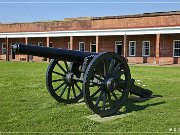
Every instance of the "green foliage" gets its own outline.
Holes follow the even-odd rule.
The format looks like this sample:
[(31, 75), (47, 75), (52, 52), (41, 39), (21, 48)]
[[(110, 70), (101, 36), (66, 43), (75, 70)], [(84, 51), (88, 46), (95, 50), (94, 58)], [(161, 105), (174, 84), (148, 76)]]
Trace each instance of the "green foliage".
[(48, 63), (38, 63), (32, 62), (28, 63), (24, 62), (0, 62), (0, 133), (7, 132), (62, 132), (60, 133), (69, 132), (76, 132), (80, 133), (85, 132), (95, 134), (98, 132), (121, 133), (134, 132), (138, 134), (140, 132), (165, 132), (170, 132), (169, 129), (174, 130), (176, 127), (176, 132), (180, 133), (180, 82), (180, 67), (161, 67), (155, 66), (151, 67), (145, 66), (130, 66), (132, 77), (137, 80), (141, 80), (140, 83), (146, 85), (144, 87), (153, 91), (155, 95), (163, 96), (141, 102), (133, 99), (134, 98), (129, 98), (125, 104), (125, 107), (121, 110), (123, 114), (128, 114), (127, 116), (106, 122), (98, 122), (90, 120), (85, 117), (94, 114), (87, 108), (86, 104), (80, 103), (68, 105), (57, 103), (49, 94), (46, 89), (45, 78), (45, 74)]

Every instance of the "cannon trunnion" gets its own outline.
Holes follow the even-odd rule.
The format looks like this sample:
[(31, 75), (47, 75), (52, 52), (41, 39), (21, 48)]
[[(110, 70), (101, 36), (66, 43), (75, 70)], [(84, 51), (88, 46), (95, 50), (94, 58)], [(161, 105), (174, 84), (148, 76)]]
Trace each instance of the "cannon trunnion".
[(134, 85), (134, 81), (131, 77), (130, 70), (125, 58), (115, 53), (102, 53), (82, 52), (78, 51), (53, 48), (34, 46), (19, 44), (14, 44), (12, 47), (13, 52), (17, 53), (35, 55), (37, 56), (51, 58), (51, 60), (46, 73), (46, 84), (48, 91), (53, 98), (59, 102), (69, 104), (78, 102), (83, 96), (85, 102), (90, 109), (95, 113), (103, 117), (115, 114), (120, 110), (127, 98), (129, 93), (137, 95), (143, 97), (151, 97), (152, 93), (151, 91), (143, 89), (139, 87)]

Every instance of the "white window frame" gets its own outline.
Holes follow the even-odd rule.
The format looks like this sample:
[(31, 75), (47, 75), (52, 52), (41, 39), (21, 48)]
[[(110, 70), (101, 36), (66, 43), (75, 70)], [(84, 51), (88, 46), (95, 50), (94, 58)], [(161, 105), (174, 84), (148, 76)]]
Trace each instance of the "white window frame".
[[(115, 53), (117, 53), (117, 46), (120, 45), (121, 45), (122, 47), (123, 43), (122, 41), (115, 41)], [(121, 43), (118, 43), (119, 42)]]
[[(44, 42), (38, 42), (38, 46), (44, 46), (43, 43)], [(40, 45), (41, 44), (43, 45)]]
[[(143, 41), (142, 44), (142, 56), (150, 56), (150, 41)], [(144, 52), (145, 54), (144, 49), (144, 44), (145, 42), (149, 42), (149, 55), (145, 55)]]
[(173, 40), (173, 57), (180, 57), (180, 56), (176, 56), (174, 55), (175, 51), (175, 49), (180, 49), (180, 48), (175, 48), (175, 43), (176, 41), (180, 42), (180, 40)]
[[(136, 56), (136, 41), (129, 41), (129, 56)], [(130, 54), (131, 53), (130, 49), (131, 51), (131, 43), (134, 43), (134, 55)]]
[[(2, 55), (5, 55), (7, 52), (6, 43), (3, 43), (1, 44), (2, 48)], [(4, 49), (6, 50), (4, 54)], [(5, 46), (6, 47), (4, 47), (4, 46)]]
[(82, 46), (81, 48), (82, 43), (84, 44), (84, 52), (85, 50), (85, 42), (80, 42), (79, 43), (79, 51), (83, 51), (81, 50)]
[(68, 43), (68, 50), (72, 49), (71, 48), (71, 45), (69, 41)]
[[(90, 42), (90, 50), (92, 53), (92, 46), (95, 46), (96, 48), (96, 42), (94, 41), (92, 42)], [(95, 52), (96, 52), (96, 51), (95, 50)]]

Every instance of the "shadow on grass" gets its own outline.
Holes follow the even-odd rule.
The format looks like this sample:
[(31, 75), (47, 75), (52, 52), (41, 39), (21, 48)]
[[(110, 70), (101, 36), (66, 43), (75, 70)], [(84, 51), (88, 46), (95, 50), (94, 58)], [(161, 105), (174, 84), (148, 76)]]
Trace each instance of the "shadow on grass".
[[(123, 115), (130, 114), (133, 112), (135, 112), (140, 111), (152, 106), (155, 106), (167, 103), (165, 101), (149, 104), (150, 103), (143, 105), (138, 105), (135, 103), (139, 103), (147, 101), (153, 98), (164, 97), (161, 95), (154, 95), (149, 98), (142, 98), (138, 96), (131, 96), (127, 98), (124, 104), (125, 108), (125, 111), (121, 112), (117, 112), (117, 114), (111, 115), (111, 116), (115, 116), (125, 114)], [(76, 105), (80, 104), (85, 103), (83, 99), (80, 100), (76, 103), (70, 103), (72, 104), (76, 104)], [(57, 105), (63, 105), (65, 106), (70, 104), (60, 103), (57, 102)], [(95, 101), (98, 99), (96, 98), (92, 99)], [(109, 117), (109, 116), (105, 116), (105, 117)]]
[[(137, 105), (136, 103), (144, 102), (151, 99), (151, 98), (143, 98), (135, 97), (131, 97), (126, 100), (124, 106), (125, 104), (125, 112), (121, 113), (122, 114), (130, 113), (134, 111), (140, 111), (146, 109), (148, 107), (155, 106), (167, 103), (163, 101), (164, 102), (159, 102), (150, 104), (142, 105)], [(160, 95), (156, 95), (158, 96), (153, 96), (152, 98), (161, 97), (163, 96)]]

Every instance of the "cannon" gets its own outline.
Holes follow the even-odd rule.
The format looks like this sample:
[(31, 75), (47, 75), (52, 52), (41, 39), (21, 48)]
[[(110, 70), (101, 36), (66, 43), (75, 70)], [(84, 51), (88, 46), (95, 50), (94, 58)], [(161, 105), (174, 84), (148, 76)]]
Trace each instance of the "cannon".
[(116, 53), (108, 52), (102, 53), (84, 52), (73, 50), (67, 50), (59, 48), (46, 47), (40, 46), (19, 44), (15, 44), (11, 47), (14, 54), (23, 54), (32, 55), (49, 58), (51, 59), (50, 63), (47, 69), (46, 76), (46, 83), (47, 89), (51, 96), (60, 103), (64, 103), (69, 104), (78, 102), (83, 96), (85, 102), (90, 109), (95, 113), (103, 117), (112, 115), (117, 113), (121, 108), (128, 97), (129, 93), (145, 98), (151, 97), (152, 91), (139, 87), (134, 84), (134, 80), (131, 76), (129, 67), (125, 58)]

